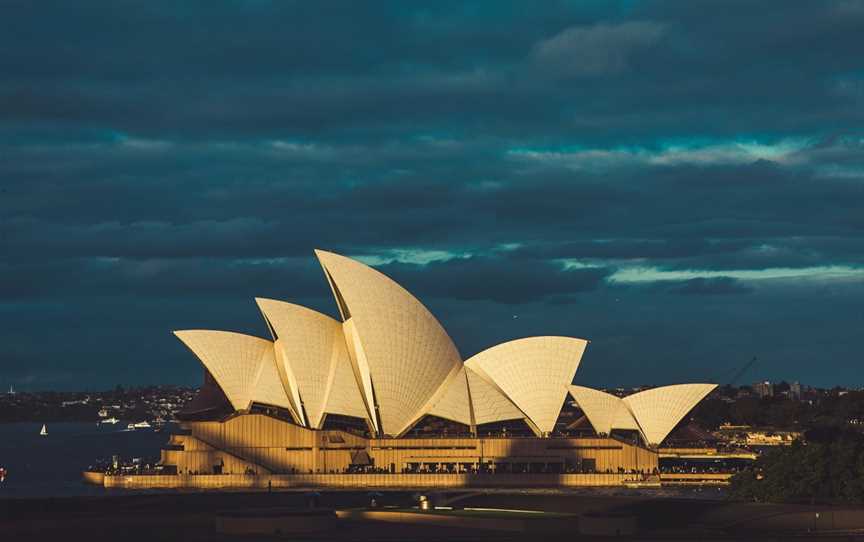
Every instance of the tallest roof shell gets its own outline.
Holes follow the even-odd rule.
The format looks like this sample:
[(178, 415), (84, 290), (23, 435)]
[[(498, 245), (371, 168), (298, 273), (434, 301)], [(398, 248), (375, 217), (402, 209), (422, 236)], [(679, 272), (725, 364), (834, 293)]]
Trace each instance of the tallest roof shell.
[(322, 250), (315, 250), (316, 254), (327, 276), (344, 320), (352, 322), (369, 368), (374, 399), (381, 425), (380, 430), (384, 435), (397, 436), (407, 430), (415, 421), (428, 412), (439, 397), (444, 383), (462, 367), (461, 358), (453, 342), (435, 317), (416, 298), (387, 276), (357, 261)]

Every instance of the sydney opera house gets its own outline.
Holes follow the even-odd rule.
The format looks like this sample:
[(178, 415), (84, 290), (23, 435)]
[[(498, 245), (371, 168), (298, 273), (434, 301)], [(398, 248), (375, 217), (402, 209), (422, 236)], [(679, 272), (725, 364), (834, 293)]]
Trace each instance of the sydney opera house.
[(464, 361), (450, 337), (432, 314), (417, 299), (387, 276), (353, 259), (323, 251), (315, 251), (340, 313), (340, 320), (288, 302), (256, 298), (270, 335), (267, 339), (227, 331), (185, 330), (174, 333), (204, 365), (205, 382), (197, 398), (185, 410), (182, 426), (162, 452), (161, 465), (177, 479), (234, 475), (284, 481), (300, 475), (324, 485), (345, 485), (351, 476), (375, 474), (408, 486), (421, 479), (456, 480), (445, 484), (467, 485), (476, 480), (553, 476), (564, 484), (574, 476), (656, 472), (659, 446), (695, 405), (714, 388), (714, 384), (684, 384), (655, 388), (622, 397), (573, 384), (588, 341), (578, 338), (551, 336), (522, 338), (494, 346)]

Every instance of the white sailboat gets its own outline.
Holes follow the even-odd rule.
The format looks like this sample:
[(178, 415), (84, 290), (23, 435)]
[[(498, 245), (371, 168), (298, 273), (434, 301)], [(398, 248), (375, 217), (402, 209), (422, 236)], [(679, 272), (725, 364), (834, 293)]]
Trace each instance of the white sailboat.
[(47, 436), (47, 427), (44, 423), (39, 434), (42, 436)]

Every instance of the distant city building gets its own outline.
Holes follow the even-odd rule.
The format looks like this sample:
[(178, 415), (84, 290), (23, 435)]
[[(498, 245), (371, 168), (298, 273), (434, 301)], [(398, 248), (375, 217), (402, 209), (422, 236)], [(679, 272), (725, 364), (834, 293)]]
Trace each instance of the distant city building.
[(789, 393), (789, 397), (796, 400), (800, 400), (802, 391), (800, 382), (795, 381), (790, 384)]
[(754, 395), (753, 389), (746, 387), (742, 387), (737, 390), (735, 395), (735, 399), (741, 399), (751, 397)]
[(746, 433), (746, 437), (743, 442), (737, 443), (751, 446), (777, 446), (790, 445), (801, 437), (801, 433), (796, 431), (750, 431)]
[(753, 428), (747, 425), (735, 425), (728, 423), (723, 423), (714, 434), (720, 439), (732, 445), (747, 446), (778, 446), (789, 445), (801, 438), (801, 431), (795, 431), (768, 429), (762, 430)]
[(772, 397), (774, 396), (774, 388), (773, 384), (769, 381), (760, 381), (762, 382), (757, 382), (752, 385), (752, 388), (755, 394), (761, 398)]

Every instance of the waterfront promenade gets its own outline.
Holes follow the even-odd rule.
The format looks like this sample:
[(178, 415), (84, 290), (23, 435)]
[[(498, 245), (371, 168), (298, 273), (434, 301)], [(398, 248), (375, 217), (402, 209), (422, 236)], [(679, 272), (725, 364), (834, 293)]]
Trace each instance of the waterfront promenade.
[(109, 488), (140, 489), (272, 489), (322, 488), (353, 489), (385, 488), (390, 489), (419, 488), (561, 488), (588, 487), (659, 487), (663, 485), (726, 485), (732, 475), (712, 473), (698, 474), (693, 473), (650, 475), (636, 473), (534, 474), (375, 474), (323, 474), (255, 475), (251, 474), (163, 475), (103, 475), (99, 473), (84, 473), (86, 481)]
[[(104, 476), (103, 485), (107, 488), (145, 489), (175, 489), (184, 488), (207, 489), (248, 489), (316, 488), (320, 487), (341, 488), (499, 488), (589, 487), (620, 486), (628, 482), (642, 482), (647, 478), (640, 474), (496, 474), (492, 475), (474, 474), (341, 474), (254, 475), (250, 474), (196, 475), (124, 475)], [(98, 475), (89, 481), (98, 483)]]

